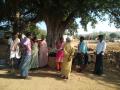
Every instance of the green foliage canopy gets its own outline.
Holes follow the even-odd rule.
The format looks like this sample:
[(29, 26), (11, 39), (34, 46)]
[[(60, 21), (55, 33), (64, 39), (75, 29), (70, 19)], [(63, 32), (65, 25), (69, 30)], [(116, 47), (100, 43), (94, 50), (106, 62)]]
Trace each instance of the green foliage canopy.
[(105, 16), (107, 13), (110, 23), (115, 23), (113, 24), (117, 27), (115, 28), (120, 28), (120, 0), (0, 0), (0, 22), (7, 21), (9, 22), (10, 26), (16, 27), (14, 29), (15, 31), (18, 27), (20, 31), (21, 30), (25, 30), (23, 29), (26, 28), (29, 23), (29, 22), (34, 23), (38, 22), (39, 21), (45, 21), (47, 28), (47, 35), (49, 40), (48, 41), (48, 46), (53, 46), (53, 45), (58, 38), (63, 35), (64, 31), (70, 27), (75, 21), (76, 18), (80, 18), (80, 23), (84, 29), (85, 30), (87, 30), (87, 25), (90, 21), (93, 28), (98, 21), (103, 21), (107, 18), (103, 16)]
[(1, 0), (0, 3), (0, 20), (8, 20), (12, 21), (16, 18), (13, 17), (16, 17), (16, 12), (19, 11), (20, 13), (20, 18), (25, 22), (29, 21), (33, 22), (37, 22), (41, 20), (47, 21), (47, 19), (51, 19), (51, 23), (53, 19), (57, 22), (57, 21), (64, 25), (67, 29), (69, 25), (74, 22), (75, 18), (80, 17), (81, 19), (80, 23), (81, 23), (85, 30), (88, 23), (89, 22), (91, 22), (92, 27), (93, 26), (97, 23), (97, 19), (101, 20), (105, 20), (105, 18), (103, 17), (106, 13), (109, 17), (109, 19), (110, 23), (114, 23), (117, 28), (119, 28), (120, 26), (120, 0)]

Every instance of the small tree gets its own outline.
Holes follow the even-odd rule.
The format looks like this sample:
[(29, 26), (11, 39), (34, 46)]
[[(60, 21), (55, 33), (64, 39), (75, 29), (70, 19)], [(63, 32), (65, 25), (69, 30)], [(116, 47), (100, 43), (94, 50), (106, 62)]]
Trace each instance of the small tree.
[(112, 33), (109, 35), (111, 39), (117, 38), (117, 34), (116, 33)]

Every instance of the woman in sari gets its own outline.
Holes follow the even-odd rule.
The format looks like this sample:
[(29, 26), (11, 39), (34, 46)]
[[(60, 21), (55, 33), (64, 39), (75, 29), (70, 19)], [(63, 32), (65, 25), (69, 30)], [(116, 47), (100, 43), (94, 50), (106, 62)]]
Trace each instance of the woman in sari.
[(39, 61), (38, 59), (39, 63), (39, 67), (43, 67), (47, 66), (48, 62), (48, 50), (46, 41), (43, 35), (42, 34), (41, 41), (39, 43)]
[(62, 36), (60, 39), (56, 44), (56, 50), (57, 48), (56, 57), (56, 67), (57, 71), (61, 71), (61, 66), (63, 61), (64, 53), (63, 49), (64, 47), (64, 42)]
[(62, 65), (61, 73), (61, 77), (64, 79), (68, 79), (70, 75), (72, 65), (72, 61), (74, 53), (74, 48), (72, 47), (70, 38), (68, 38), (67, 37), (66, 42), (64, 46), (64, 59)]
[(31, 47), (31, 38), (32, 36), (30, 32), (26, 33), (26, 39), (25, 37), (21, 43), (21, 45), (23, 48), (22, 56), (20, 66), (20, 77), (24, 79), (29, 79), (30, 77), (28, 75), (30, 67), (31, 57), (31, 50), (32, 52)]
[(35, 36), (32, 41), (32, 50), (31, 61), (30, 65), (31, 63), (31, 69), (35, 69), (39, 67), (38, 58), (38, 45), (37, 38)]

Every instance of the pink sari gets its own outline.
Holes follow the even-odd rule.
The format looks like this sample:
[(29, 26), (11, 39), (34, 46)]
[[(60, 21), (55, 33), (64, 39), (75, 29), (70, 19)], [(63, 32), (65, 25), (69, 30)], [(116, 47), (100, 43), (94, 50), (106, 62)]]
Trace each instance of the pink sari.
[(48, 63), (48, 51), (47, 44), (45, 40), (41, 41), (40, 40), (39, 47), (39, 67), (43, 67), (47, 65)]
[(58, 42), (56, 46), (57, 50), (56, 55), (56, 62), (63, 62), (64, 52), (63, 50), (64, 46), (64, 42), (60, 43), (62, 42)]

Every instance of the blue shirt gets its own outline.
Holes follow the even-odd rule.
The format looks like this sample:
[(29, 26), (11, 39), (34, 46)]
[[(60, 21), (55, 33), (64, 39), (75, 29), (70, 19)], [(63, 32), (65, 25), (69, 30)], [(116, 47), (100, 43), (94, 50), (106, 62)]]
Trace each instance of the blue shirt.
[(82, 42), (80, 42), (78, 48), (80, 50), (77, 50), (81, 53), (86, 54), (88, 50), (87, 45), (84, 41)]

